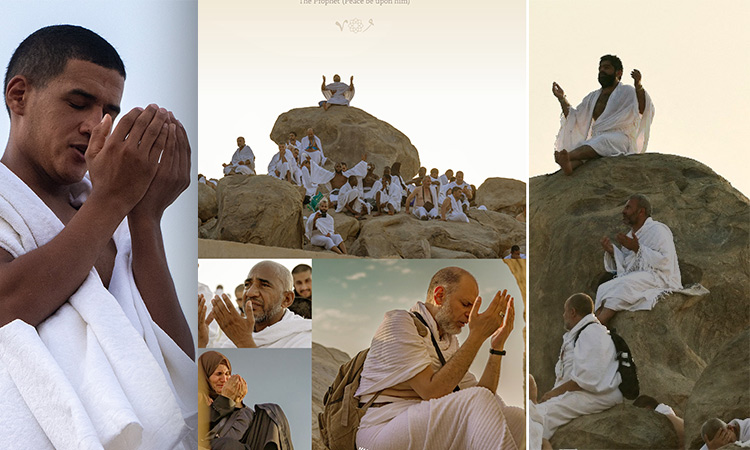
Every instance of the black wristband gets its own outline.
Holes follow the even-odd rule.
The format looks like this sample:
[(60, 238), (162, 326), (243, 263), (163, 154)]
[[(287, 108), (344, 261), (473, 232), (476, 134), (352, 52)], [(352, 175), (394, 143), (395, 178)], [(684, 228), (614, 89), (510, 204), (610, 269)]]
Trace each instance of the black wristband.
[(506, 355), (506, 351), (504, 350), (500, 350), (500, 351), (490, 348), (490, 354), (497, 355), (505, 356)]

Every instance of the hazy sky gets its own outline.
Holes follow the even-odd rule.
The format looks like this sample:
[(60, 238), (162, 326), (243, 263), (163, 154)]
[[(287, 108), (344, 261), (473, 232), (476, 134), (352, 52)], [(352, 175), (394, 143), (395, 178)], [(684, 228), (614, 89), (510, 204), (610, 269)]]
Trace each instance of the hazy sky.
[(311, 395), (311, 349), (218, 349), (230, 360), (233, 374), (240, 374), (247, 381), (248, 392), (243, 402), (250, 408), (259, 403), (276, 403), (282, 408), (288, 420), (291, 431), (292, 443), (295, 449), (311, 449), (311, 435), (310, 431), (311, 417), (310, 399)]
[[(223, 285), (225, 293), (229, 294), (231, 298), (235, 299), (234, 292), (235, 287), (244, 282), (251, 269), (261, 259), (235, 259), (231, 258), (223, 259), (211, 259), (204, 258), (199, 259), (198, 278), (199, 282), (208, 285), (213, 292), (219, 284)], [(287, 267), (290, 271), (299, 264), (304, 264), (311, 265), (311, 259), (278, 259), (273, 260)]]
[[(200, 145), (199, 171), (210, 177), (221, 177), (221, 162), (228, 162), (236, 147), (236, 137), (242, 134), (256, 155), (256, 168), (263, 174), (277, 147), (268, 137), (278, 116), (291, 109), (316, 105), (323, 98), (320, 89), (323, 74), (330, 83), (335, 72), (346, 82), (354, 74), (356, 91), (352, 104), (401, 130), (418, 149), (422, 166), (465, 171), (466, 180), (479, 186), (487, 177), (496, 176), (525, 180), (527, 175), (526, 82), (525, 1), (516, 0), (492, 1), (412, 0), (410, 5), (301, 5), (301, 0), (280, 0), (272, 2), (221, 1), (199, 3)], [(363, 31), (354, 34), (349, 27), (356, 20), (363, 22)]]
[[(0, 62), (4, 73), (12, 53), (24, 38), (41, 27), (58, 24), (81, 25), (98, 33), (117, 49), (125, 65), (127, 76), (121, 106), (123, 114), (134, 107), (155, 103), (173, 111), (186, 128), (192, 148), (193, 174), (197, 163), (197, 75), (195, 69), (197, 62), (197, 1), (133, 1), (129, 2), (73, 1), (35, 1), (31, 2), (3, 2), (0, 18)], [(197, 188), (194, 183), (167, 211), (162, 222), (168, 261), (182, 305), (195, 337), (196, 329), (197, 305), (195, 299), (195, 286), (197, 250), (196, 233), (196, 210)], [(8, 139), (9, 121), (7, 114), (4, 110), (0, 119), (0, 137), (3, 152)]]
[(572, 105), (576, 106), (585, 95), (599, 87), (596, 77), (599, 57), (607, 53), (617, 54), (624, 63), (624, 83), (632, 85), (631, 70), (637, 67), (643, 74), (642, 84), (651, 96), (656, 110), (647, 151), (687, 156), (706, 164), (744, 194), (750, 196), (750, 180), (746, 175), (749, 164), (748, 147), (750, 140), (750, 94), (745, 79), (750, 70), (750, 33), (747, 22), (750, 12), (750, 2), (743, 0), (715, 2), (672, 0), (657, 1), (637, 0), (617, 4), (588, 0), (565, 1), (553, 0), (530, 1), (529, 34), (530, 175), (534, 176), (559, 170), (553, 159), (553, 144), (559, 128), (560, 106), (551, 93), (552, 81), (558, 81)]
[[(504, 358), (499, 387), (499, 393), (508, 404), (522, 406), (524, 401), (522, 366), (524, 346), (522, 334), (523, 324), (523, 300), (515, 279), (505, 264), (499, 260), (470, 261), (466, 260), (315, 260), (313, 267), (313, 340), (325, 346), (337, 348), (353, 356), (359, 351), (368, 347), (386, 312), (395, 309), (409, 309), (418, 301), (425, 301), (427, 288), (431, 278), (439, 269), (449, 266), (460, 266), (473, 274), (478, 281), (480, 294), (483, 300), (482, 311), (487, 307), (498, 290), (507, 289), (515, 299), (516, 311), (515, 327), (506, 345), (508, 355)], [(480, 378), (489, 353), (489, 341), (486, 341), (470, 370)], [(461, 343), (469, 334), (465, 328), (458, 338)]]

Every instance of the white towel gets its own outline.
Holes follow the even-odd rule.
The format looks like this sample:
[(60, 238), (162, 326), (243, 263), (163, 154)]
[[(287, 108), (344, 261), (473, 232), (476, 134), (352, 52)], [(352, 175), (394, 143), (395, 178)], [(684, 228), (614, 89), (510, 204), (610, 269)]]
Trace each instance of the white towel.
[[(16, 448), (21, 441), (30, 448), (82, 449), (158, 449), (173, 448), (195, 439), (191, 430), (197, 413), (196, 397), (197, 379), (195, 364), (151, 318), (136, 287), (131, 268), (132, 260), (127, 224), (124, 220), (113, 236), (118, 250), (109, 291), (103, 286), (94, 268), (66, 304), (36, 328), (17, 319), (0, 328), (0, 389), (4, 394), (0, 407), (3, 426), (0, 430), (0, 448)], [(0, 164), (0, 246), (17, 257), (47, 243), (63, 229), (63, 224), (25, 184), (4, 166)], [(84, 192), (88, 183), (85, 179), (81, 184)]]

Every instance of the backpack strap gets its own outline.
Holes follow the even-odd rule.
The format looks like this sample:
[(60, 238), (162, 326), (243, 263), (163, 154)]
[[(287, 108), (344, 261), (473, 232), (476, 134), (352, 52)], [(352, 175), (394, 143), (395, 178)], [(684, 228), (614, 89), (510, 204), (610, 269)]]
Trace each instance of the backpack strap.
[(576, 344), (579, 337), (581, 333), (584, 329), (590, 325), (591, 325), (597, 322), (589, 322), (589, 323), (583, 326), (577, 333), (574, 339), (574, 345)]
[[(437, 354), (442, 366), (446, 365), (446, 361), (429, 326), (426, 321), (419, 312), (413, 311), (413, 313), (427, 328), (431, 338), (432, 342)], [(460, 390), (459, 386), (456, 386), (452, 392), (456, 392)]]

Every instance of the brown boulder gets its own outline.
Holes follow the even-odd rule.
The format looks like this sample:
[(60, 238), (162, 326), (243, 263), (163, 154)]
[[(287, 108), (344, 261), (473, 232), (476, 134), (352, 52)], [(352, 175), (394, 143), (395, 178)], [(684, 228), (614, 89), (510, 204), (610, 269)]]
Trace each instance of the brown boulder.
[(212, 218), (217, 216), (218, 208), (216, 197), (216, 191), (207, 185), (202, 183), (198, 183), (198, 215), (202, 223), (205, 222)]
[(217, 239), (270, 246), (293, 248), (302, 248), (304, 229), (302, 225), (302, 196), (299, 189), (287, 182), (263, 175), (256, 176), (232, 175), (220, 179), (217, 189), (218, 211), (218, 222), (216, 226), (216, 235)]
[(505, 213), (514, 217), (523, 211), (526, 204), (526, 183), (515, 179), (499, 178), (489, 178), (477, 188), (475, 203), (478, 205), (485, 205), (488, 210)]
[(312, 450), (327, 450), (320, 437), (318, 422), (318, 414), (323, 411), (323, 398), (338, 372), (341, 365), (349, 361), (350, 357), (345, 353), (334, 348), (329, 348), (313, 342), (312, 347), (311, 381), (312, 383)]
[(275, 142), (286, 141), (291, 130), (296, 132), (300, 141), (306, 134), (306, 130), (312, 127), (321, 141), (325, 156), (332, 162), (344, 161), (351, 167), (360, 161), (363, 154), (367, 153), (367, 160), (375, 165), (375, 172), (381, 174), (384, 167), (400, 161), (402, 166), (401, 173), (404, 179), (417, 173), (420, 164), (418, 152), (407, 136), (389, 124), (357, 108), (351, 107), (333, 107), (326, 111), (319, 107), (295, 108), (278, 116), (269, 137)]

